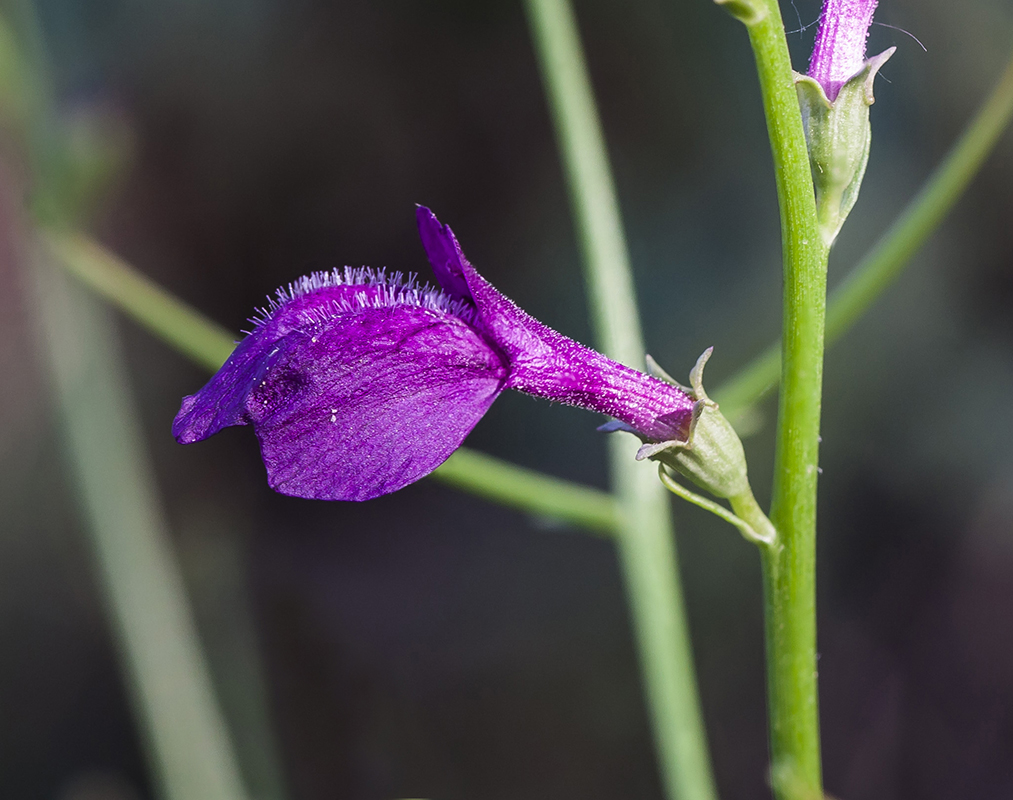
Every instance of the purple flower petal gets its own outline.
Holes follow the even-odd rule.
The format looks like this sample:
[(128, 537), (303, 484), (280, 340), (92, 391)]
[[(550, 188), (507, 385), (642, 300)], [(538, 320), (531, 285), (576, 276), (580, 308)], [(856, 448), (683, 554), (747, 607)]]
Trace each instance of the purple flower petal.
[(216, 376), (197, 395), (185, 398), (172, 430), (178, 441), (186, 444), (209, 436), (226, 426), (252, 423), (259, 438), (271, 486), (281, 492), (307, 498), (364, 500), (397, 490), (431, 472), (457, 448), (504, 387), (507, 368), (498, 352), (469, 323), (468, 311), (432, 291), (386, 282), (371, 272), (346, 270), (345, 275), (360, 282), (326, 286), (339, 278), (320, 274), (293, 286), (240, 345)]
[(277, 369), (252, 399), (281, 407), (255, 425), (271, 486), (285, 494), (322, 499), (364, 500), (400, 489), (435, 470), (458, 447), (502, 390), (506, 368), (496, 352), (462, 320), (409, 305), (391, 309), (369, 309), (357, 314), (353, 324), (339, 320), (313, 337), (302, 334), (281, 369)]
[(254, 420), (247, 410), (247, 399), (279, 362), (283, 362), (295, 338), (271, 337), (265, 328), (259, 328), (245, 338), (209, 383), (196, 394), (184, 398), (172, 427), (173, 435), (180, 444), (187, 444), (202, 440), (229, 426), (245, 425)]
[(865, 60), (866, 42), (878, 0), (824, 0), (820, 23), (810, 62), (808, 74), (822, 85), (830, 102), (835, 100), (842, 86), (862, 69)]

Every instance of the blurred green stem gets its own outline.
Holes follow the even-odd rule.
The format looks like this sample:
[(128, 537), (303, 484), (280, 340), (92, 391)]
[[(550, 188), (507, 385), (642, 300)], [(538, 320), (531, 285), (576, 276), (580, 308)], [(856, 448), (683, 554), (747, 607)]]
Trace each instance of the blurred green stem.
[(158, 791), (165, 800), (241, 800), (246, 796), (225, 724), (218, 707), (168, 535), (117, 343), (108, 310), (40, 258), (31, 269), (35, 299), (73, 472), (80, 495), (108, 609), (149, 754)]
[[(208, 370), (217, 371), (236, 345), (232, 334), (149, 279), (111, 252), (84, 234), (48, 228), (40, 233), (53, 258), (79, 280), (171, 346)], [(432, 475), (436, 479), (510, 507), (563, 520), (597, 533), (610, 534), (616, 529), (618, 514), (613, 496), (599, 490), (556, 478), (462, 447)]]
[(785, 35), (777, 0), (766, 0), (767, 15), (747, 27), (756, 62), (772, 152), (782, 227), (783, 269), (782, 375), (776, 441), (773, 499), (770, 517), (778, 535), (774, 546), (761, 545), (765, 595), (765, 622), (767, 638), (768, 696), (772, 787), (781, 800), (814, 800), (822, 797), (816, 668), (815, 567), (816, 546), (816, 491), (824, 341), (827, 251), (818, 227), (810, 165)]
[[(672, 800), (713, 800), (716, 796), (698, 695), (668, 499), (652, 465), (635, 462), (637, 443), (629, 437), (615, 435), (609, 439), (611, 474), (619, 509), (618, 545), (641, 656), (648, 705), (654, 728), (659, 761), (667, 795)], [(566, 0), (526, 0), (526, 7), (569, 189), (571, 205), (583, 257), (594, 326), (600, 345), (611, 358), (640, 367), (645, 355), (627, 249), (603, 135), (572, 9)]]
[[(42, 342), (46, 353), (74, 481), (79, 494), (104, 597), (142, 739), (146, 747), (155, 791), (165, 800), (243, 800), (246, 796), (238, 761), (212, 685), (162, 511), (117, 340), (107, 308), (53, 267), (45, 247), (33, 239), (27, 265)], [(83, 163), (68, 145), (66, 126), (54, 100), (42, 32), (32, 2), (17, 0), (4, 8), (18, 24), (9, 28), (6, 18), (0, 20), (1, 117), (31, 167), (30, 208), (36, 220), (71, 220), (79, 210), (69, 192), (68, 176)], [(79, 189), (96, 189), (78, 181)]]
[(206, 504), (188, 504), (175, 528), (174, 542), (176, 555), (195, 617), (196, 627), (204, 648), (213, 683), (249, 795), (257, 800), (285, 800), (290, 796), (286, 786), (280, 746), (271, 713), (270, 683), (262, 654), (252, 592), (248, 580), (249, 570), (248, 535), (221, 511), (221, 503)]
[(619, 523), (618, 505), (611, 495), (600, 490), (556, 478), (537, 471), (525, 468), (468, 448), (459, 448), (432, 476), (447, 484), (497, 503), (530, 513), (567, 521), (592, 533), (612, 536)]
[[(831, 295), (827, 307), (825, 336), (828, 345), (840, 338), (896, 280), (915, 254), (962, 195), (989, 155), (1013, 117), (1013, 55), (1000, 79), (960, 137), (920, 191), (870, 251)], [(778, 385), (780, 376), (781, 342), (776, 342), (713, 394), (721, 404), (723, 413), (733, 419)]]
[(213, 372), (218, 370), (235, 347), (234, 335), (186, 304), (83, 233), (47, 228), (40, 233), (56, 261), (83, 283), (192, 361)]

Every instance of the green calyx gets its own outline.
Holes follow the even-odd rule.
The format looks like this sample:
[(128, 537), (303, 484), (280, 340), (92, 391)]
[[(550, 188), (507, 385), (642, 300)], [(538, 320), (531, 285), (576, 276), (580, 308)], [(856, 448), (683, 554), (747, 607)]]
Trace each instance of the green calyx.
[(758, 0), (713, 0), (716, 4), (724, 8), (733, 16), (748, 26), (754, 25), (761, 21), (767, 16), (768, 10), (766, 4)]
[[(777, 540), (775, 531), (756, 503), (749, 484), (744, 450), (739, 437), (714, 401), (709, 398), (703, 386), (703, 370), (714, 349), (709, 347), (699, 358), (690, 375), (691, 388), (681, 387), (696, 400), (688, 439), (644, 444), (637, 453), (637, 460), (651, 459), (660, 462), (662, 482), (674, 493), (720, 516), (738, 527), (746, 538), (757, 543), (772, 544)], [(673, 473), (683, 476), (715, 497), (729, 500), (736, 514), (731, 514), (725, 509), (686, 489), (674, 481)], [(648, 371), (654, 376), (678, 386), (675, 381), (648, 356)]]
[(813, 78), (795, 73), (795, 83), (798, 94), (816, 194), (817, 211), (821, 233), (827, 247), (833, 244), (856, 201), (868, 161), (871, 141), (869, 108), (874, 102), (873, 85), (876, 73), (897, 49), (892, 47), (882, 53), (866, 60), (862, 70), (843, 85), (834, 101), (829, 100), (821, 84)]
[[(720, 411), (717, 404), (708, 397), (702, 383), (703, 370), (714, 349), (709, 347), (699, 358), (690, 375), (691, 388), (682, 387), (696, 400), (688, 439), (684, 442), (677, 440), (644, 444), (637, 453), (638, 461), (649, 458), (659, 461), (687, 478), (716, 497), (728, 498), (740, 495), (749, 488), (744, 450), (741, 441), (730, 424)], [(680, 385), (659, 369), (652, 359), (648, 368), (653, 375), (676, 385)]]

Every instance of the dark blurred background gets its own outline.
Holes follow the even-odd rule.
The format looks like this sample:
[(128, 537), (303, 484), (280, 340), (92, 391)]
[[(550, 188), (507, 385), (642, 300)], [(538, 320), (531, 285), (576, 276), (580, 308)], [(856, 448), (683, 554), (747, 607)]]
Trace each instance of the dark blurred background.
[[(364, 505), (300, 501), (271, 493), (250, 430), (233, 428), (193, 448), (176, 446), (168, 429), (181, 399), (208, 376), (125, 319), (121, 328), (154, 462), (206, 646), (254, 786), (286, 785), (289, 798), (659, 798), (661, 794), (615, 551), (609, 542), (486, 503), (428, 480)], [(360, 263), (431, 274), (415, 232), (413, 203), (426, 203), (453, 226), (471, 260), (502, 291), (558, 330), (590, 343), (579, 261), (560, 166), (521, 5), (516, 2), (243, 0), (46, 0), (38, 6), (64, 108), (111, 108), (132, 132), (132, 164), (93, 221), (97, 236), (148, 275), (236, 332), (275, 287), (311, 270)], [(821, 480), (819, 592), (821, 706), (827, 791), (841, 798), (1013, 798), (1013, 137), (1006, 135), (969, 192), (900, 281), (828, 356)], [(650, 352), (673, 374), (684, 375), (705, 346), (716, 345), (710, 383), (729, 376), (776, 336), (780, 319), (779, 235), (772, 173), (752, 59), (743, 27), (706, 0), (588, 0), (576, 4), (625, 216)], [(0, 796), (31, 799), (146, 798), (153, 795), (97, 587), (15, 264), (6, 260), (0, 280)], [(1013, 7), (1008, 0), (883, 0), (876, 19), (916, 34), (874, 27), (869, 52), (899, 45), (877, 84), (873, 151), (862, 195), (831, 257), (831, 283), (839, 281), (916, 191), (992, 85), (1013, 46)], [(681, 503), (677, 506), (678, 539), (703, 700), (719, 787), (724, 800), (765, 796), (766, 756), (759, 572), (756, 552), (730, 528)], [(501, 398), (467, 441), (475, 448), (573, 480), (605, 486), (604, 444), (593, 415), (510, 394)], [(765, 427), (746, 443), (758, 495), (769, 494), (773, 404), (765, 403)], [(810, 24), (820, 13), (817, 0), (781, 4), (789, 29)], [(795, 67), (805, 68), (815, 27), (790, 35)]]

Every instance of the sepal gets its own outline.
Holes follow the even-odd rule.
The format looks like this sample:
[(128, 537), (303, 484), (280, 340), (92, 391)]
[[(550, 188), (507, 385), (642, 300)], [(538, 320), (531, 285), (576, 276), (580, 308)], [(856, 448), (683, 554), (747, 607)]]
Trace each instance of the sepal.
[(650, 354), (647, 354), (645, 358), (647, 369), (647, 374), (665, 382), (680, 389), (688, 394), (692, 394), (692, 389), (685, 386), (676, 380), (664, 370)]
[(796, 74), (795, 81), (799, 99), (816, 195), (817, 211), (821, 235), (827, 247), (833, 244), (856, 201), (868, 162), (871, 140), (869, 108), (874, 102), (873, 86), (876, 73), (897, 49), (890, 48), (882, 53), (866, 60), (861, 70), (841, 87), (835, 99), (831, 101), (819, 81), (812, 77)]
[(733, 498), (749, 491), (745, 454), (739, 437), (713, 401), (701, 399), (695, 406), (689, 441), (683, 445), (658, 448), (646, 454), (649, 444), (642, 448), (637, 458), (649, 457), (662, 462), (711, 494), (720, 498)]
[[(661, 462), (717, 497), (724, 498), (738, 497), (749, 490), (745, 456), (741, 441), (731, 425), (720, 411), (717, 404), (708, 397), (703, 385), (703, 370), (714, 349), (709, 347), (700, 357), (690, 374), (691, 393), (695, 401), (688, 439), (645, 443), (637, 453), (637, 460), (651, 459)], [(656, 374), (665, 374), (651, 359), (649, 363)]]

